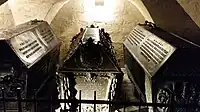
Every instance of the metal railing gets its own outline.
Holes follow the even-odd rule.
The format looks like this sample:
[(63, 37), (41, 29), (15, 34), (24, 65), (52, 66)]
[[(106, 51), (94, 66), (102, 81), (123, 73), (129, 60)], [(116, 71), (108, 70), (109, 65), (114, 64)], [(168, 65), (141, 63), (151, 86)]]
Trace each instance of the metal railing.
[(52, 112), (54, 111), (52, 105), (54, 103), (71, 103), (71, 105), (78, 105), (78, 108), (75, 110), (67, 110), (67, 109), (63, 112), (81, 112), (81, 106), (84, 104), (93, 104), (94, 108), (93, 107), (93, 112), (96, 112), (96, 105), (99, 104), (105, 104), (109, 105), (109, 112), (110, 112), (114, 111), (110, 108), (115, 105), (123, 107), (121, 108), (122, 112), (126, 112), (126, 107), (129, 106), (134, 106), (138, 107), (136, 111), (141, 112), (145, 110), (147, 112), (149, 108), (147, 107), (149, 107), (153, 108), (152, 112), (157, 112), (156, 109), (158, 107), (164, 107), (168, 108), (169, 111), (174, 112), (172, 109), (175, 107), (178, 108), (193, 108), (195, 107), (200, 108), (198, 105), (188, 104), (176, 104), (173, 102), (169, 103), (171, 104), (152, 103), (148, 103), (142, 102), (142, 100), (137, 101), (133, 101), (115, 100), (111, 101), (103, 100), (97, 100), (96, 97), (96, 91), (94, 91), (94, 99), (92, 100), (82, 100), (81, 97), (81, 91), (79, 91), (79, 99), (56, 99), (58, 100), (48, 99), (37, 98), (29, 99), (25, 99), (21, 97), (21, 92), (20, 88), (17, 88), (17, 97), (15, 98), (6, 98), (5, 95), (4, 90), (5, 89), (1, 88), (2, 96), (0, 99), (0, 102), (3, 104), (1, 108), (1, 112), (7, 112), (6, 103), (13, 102), (17, 102), (18, 109), (16, 110), (19, 112), (24, 112), (23, 110), (22, 103), (32, 103), (34, 106), (33, 112), (38, 112), (37, 109), (37, 103), (41, 103), (39, 102), (50, 104), (50, 108)]

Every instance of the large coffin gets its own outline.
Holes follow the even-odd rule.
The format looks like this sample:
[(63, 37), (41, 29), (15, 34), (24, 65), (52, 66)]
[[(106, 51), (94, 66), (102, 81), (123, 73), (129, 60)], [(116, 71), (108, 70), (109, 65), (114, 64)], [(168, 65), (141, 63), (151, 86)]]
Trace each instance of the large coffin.
[[(77, 92), (81, 91), (81, 99), (86, 100), (92, 100), (94, 97), (94, 91), (96, 91), (96, 100), (113, 100), (117, 98), (117, 94), (121, 83), (122, 82), (123, 74), (117, 62), (113, 49), (112, 43), (108, 33), (104, 32), (104, 29), (97, 28), (92, 26), (81, 30), (77, 35), (73, 37), (71, 45), (68, 53), (63, 64), (59, 69), (60, 73), (64, 74), (66, 83), (68, 89), (66, 89), (68, 98), (73, 98), (78, 99), (80, 96)], [(80, 109), (84, 112), (94, 111), (94, 104), (82, 104)], [(96, 108), (96, 112), (108, 112), (108, 105), (106, 104), (99, 105), (98, 104)], [(72, 93), (76, 93), (73, 96)], [(72, 109), (72, 106), (68, 107)]]
[[(129, 36), (124, 43), (125, 61), (125, 66), (128, 72), (128, 74), (132, 81), (135, 83), (138, 93), (142, 95), (143, 101), (147, 102), (168, 103), (172, 101), (179, 104), (197, 104), (200, 100), (198, 97), (200, 92), (199, 79), (200, 59), (199, 61), (200, 52), (200, 48), (199, 46), (180, 37), (174, 34), (167, 32), (151, 23), (147, 22), (144, 24), (140, 24), (135, 27), (132, 31)], [(173, 111), (177, 111), (181, 108), (172, 108), (176, 110), (174, 110), (167, 108), (160, 108), (162, 107), (156, 109), (161, 112), (170, 110)], [(188, 111), (193, 111), (197, 108), (189, 108)]]
[[(56, 66), (59, 60), (59, 54), (60, 44), (47, 22), (43, 21), (39, 21), (35, 20), (36, 21), (30, 21), (23, 24), (19, 25), (14, 28), (3, 30), (0, 31), (0, 47), (1, 51), (0, 60), (0, 76), (1, 78), (0, 83), (4, 90), (6, 98), (16, 98), (16, 88), (21, 88), (21, 97), (30, 99), (34, 97), (41, 98), (45, 97), (49, 99), (51, 97), (56, 98), (58, 94), (57, 93), (55, 78), (54, 77), (56, 73)], [(6, 109), (8, 112), (12, 110), (12, 112), (17, 111), (17, 105), (14, 103), (7, 103)], [(23, 106), (23, 111), (27, 111), (26, 109), (31, 110), (31, 103), (24, 103)], [(48, 110), (45, 106), (41, 108), (44, 108)], [(41, 106), (37, 108), (40, 109)]]
[[(68, 53), (64, 62), (62, 69), (62, 71), (66, 71), (68, 72), (72, 71), (87, 72), (110, 72), (121, 73), (120, 68), (118, 68), (118, 64), (115, 59), (115, 57), (112, 46), (112, 42), (105, 36), (103, 32), (101, 32), (99, 28), (86, 28), (86, 29), (78, 34), (76, 40), (73, 41), (71, 45)], [(86, 43), (91, 36), (94, 41), (90, 44)]]

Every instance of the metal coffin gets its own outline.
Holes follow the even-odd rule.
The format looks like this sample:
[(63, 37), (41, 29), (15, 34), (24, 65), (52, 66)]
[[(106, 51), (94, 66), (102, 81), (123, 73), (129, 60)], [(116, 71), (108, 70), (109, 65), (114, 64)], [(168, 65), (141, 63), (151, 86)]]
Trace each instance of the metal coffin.
[(150, 101), (152, 100), (151, 95), (145, 95), (146, 89), (144, 88), (148, 88), (148, 91), (151, 92), (151, 88), (150, 90), (147, 83), (144, 82), (149, 82), (150, 85), (151, 83), (151, 79), (160, 68), (172, 54), (175, 50), (175, 47), (174, 47), (167, 42), (162, 39), (158, 37), (141, 26), (137, 25), (132, 31), (129, 35), (129, 37), (125, 40), (124, 45), (124, 51), (125, 67), (127, 70), (129, 74), (129, 76), (135, 84), (138, 92), (142, 97), (143, 101)]
[[(77, 36), (77, 38), (74, 42), (73, 40), (63, 65), (61, 71), (72, 72), (70, 71), (89, 72), (107, 72), (120, 73), (120, 71), (117, 64), (114, 59), (114, 54), (112, 51), (112, 43), (109, 42), (103, 34), (104, 33), (101, 33), (99, 28), (85, 28), (87, 29), (82, 32), (80, 32)], [(90, 36), (92, 40), (95, 40), (90, 44), (87, 43), (87, 42), (90, 38)]]
[[(34, 20), (17, 26), (14, 28), (0, 31), (0, 38), (1, 48), (4, 53), (0, 60), (1, 64), (1, 75), (1, 80), (0, 82), (4, 88), (5, 93), (8, 94), (8, 98), (16, 98), (16, 93), (15, 89), (20, 87), (22, 92), (21, 97), (24, 98), (42, 97), (46, 97), (50, 98), (52, 95), (55, 99), (58, 93), (56, 93), (57, 89), (56, 88), (56, 84), (54, 76), (56, 75), (56, 65), (58, 64), (60, 44), (56, 38), (47, 22)], [(11, 105), (8, 104), (7, 110), (17, 111), (17, 108), (15, 104)], [(32, 104), (24, 105), (24, 109), (31, 109)], [(5, 68), (8, 70), (10, 70), (5, 73), (3, 72)], [(17, 81), (14, 84), (13, 80)], [(42, 107), (43, 109), (46, 108), (47, 110), (47, 107)], [(6, 82), (4, 82), (8, 80), (9, 84)], [(15, 84), (15, 87), (11, 86)], [(50, 90), (50, 85), (52, 87)], [(40, 32), (44, 32), (43, 34)], [(37, 109), (41, 109), (40, 107)]]
[[(193, 97), (200, 95), (198, 94), (199, 88), (199, 70), (200, 66), (199, 62), (200, 62), (198, 58), (200, 54), (200, 47), (197, 45), (174, 34), (165, 31), (154, 24), (147, 22), (144, 24), (140, 24), (134, 28), (127, 39), (124, 43), (125, 62), (125, 66), (128, 72), (130, 77), (135, 84), (138, 91), (138, 93), (142, 95), (145, 102), (151, 102), (153, 101), (159, 103), (168, 103), (172, 101), (181, 104), (189, 104), (197, 102)], [(175, 107), (174, 110), (171, 108), (156, 108), (156, 110), (162, 112), (167, 111), (177, 111), (187, 109), (185, 108), (181, 108)], [(193, 94), (186, 90), (186, 87), (189, 91), (193, 89)], [(192, 97), (188, 103), (187, 99), (188, 97)], [(191, 111), (195, 111), (191, 108), (187, 108)]]
[[(93, 26), (81, 30), (75, 37), (73, 37), (71, 45), (69, 51), (63, 65), (59, 68), (59, 72), (65, 77), (63, 79), (67, 89), (63, 90), (68, 94), (62, 96), (67, 96), (68, 99), (79, 99), (80, 97), (84, 100), (92, 100), (94, 95), (97, 100), (115, 100), (117, 97), (120, 85), (122, 84), (123, 74), (116, 60), (115, 53), (114, 55), (112, 43), (108, 34), (108, 33), (104, 32), (104, 29), (100, 29)], [(110, 107), (106, 104), (98, 104), (96, 108), (96, 112), (108, 112)], [(80, 111), (85, 111), (87, 112), (95, 109), (92, 104), (82, 104)], [(74, 111), (77, 109), (77, 104), (69, 105), (67, 109)], [(81, 94), (79, 93), (81, 90)]]
[(125, 46), (130, 52), (147, 73), (152, 77), (165, 62), (171, 55), (175, 50), (175, 47), (174, 47), (167, 42), (162, 39), (158, 37), (154, 34), (146, 30), (141, 26), (137, 25), (132, 31), (129, 36), (125, 41), (124, 44)]

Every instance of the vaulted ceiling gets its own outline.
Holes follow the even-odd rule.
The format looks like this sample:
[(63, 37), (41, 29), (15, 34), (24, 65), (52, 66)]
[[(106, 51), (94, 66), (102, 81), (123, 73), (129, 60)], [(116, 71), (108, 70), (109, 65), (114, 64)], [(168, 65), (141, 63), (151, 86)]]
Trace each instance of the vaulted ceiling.
[[(200, 9), (199, 11), (200, 1), (198, 0), (169, 0), (165, 1), (159, 0), (109, 0), (117, 2), (116, 6), (117, 8), (115, 9), (116, 19), (122, 19), (125, 21), (132, 21), (132, 23), (137, 22), (137, 23), (143, 21), (143, 19), (155, 22), (159, 26), (165, 29), (178, 34), (181, 36), (188, 38), (192, 38), (192, 40), (198, 41), (199, 30), (200, 22)], [(59, 22), (58, 18), (63, 19), (67, 19), (65, 18), (71, 19), (67, 21), (74, 21), (70, 16), (75, 18), (78, 15), (84, 15), (84, 11), (83, 2), (85, 0), (7, 0), (9, 1), (4, 0), (0, 2), (1, 5), (0, 10), (1, 17), (0, 18), (1, 28), (4, 28), (22, 23), (31, 19), (41, 19), (46, 20), (50, 23), (55, 23), (57, 19)], [(75, 19), (79, 19), (84, 21), (82, 16)], [(115, 19), (112, 23), (116, 23)], [(133, 20), (129, 19), (133, 17)], [(3, 4), (1, 3), (6, 2)]]
[[(109, 21), (102, 20), (90, 21), (89, 22), (87, 18), (88, 12), (85, 11), (85, 7), (89, 9), (94, 10), (95, 9), (90, 8), (90, 4), (86, 6), (84, 4), (86, 0), (9, 0), (0, 6), (0, 28), (5, 28), (14, 26), (23, 23), (32, 19), (40, 19), (48, 21), (57, 35), (61, 40), (63, 44), (62, 45), (61, 55), (65, 55), (69, 45), (71, 37), (78, 32), (80, 27), (83, 27), (87, 25), (94, 24), (105, 28), (107, 32), (111, 33), (112, 40), (116, 43), (114, 44), (122, 43), (128, 34), (133, 28), (137, 23), (142, 23), (146, 20), (156, 23), (159, 26), (171, 32), (200, 44), (200, 32), (199, 28), (200, 24), (200, 0), (106, 0), (110, 2), (107, 8), (112, 7), (113, 12), (109, 14), (109, 9), (102, 9), (102, 11), (98, 10), (97, 12), (90, 12), (90, 16), (94, 19), (95, 16), (97, 20), (98, 19), (106, 15), (112, 15), (113, 19)], [(121, 55), (121, 52), (118, 52), (118, 55)]]

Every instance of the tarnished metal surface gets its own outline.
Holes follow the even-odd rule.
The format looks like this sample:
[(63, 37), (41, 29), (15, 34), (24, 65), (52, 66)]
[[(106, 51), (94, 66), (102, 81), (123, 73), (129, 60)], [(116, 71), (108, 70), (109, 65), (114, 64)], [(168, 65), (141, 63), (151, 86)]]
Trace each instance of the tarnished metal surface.
[(37, 35), (38, 35), (40, 40), (44, 43), (47, 48), (50, 49), (54, 48), (58, 43), (59, 45), (59, 42), (57, 38), (54, 37), (56, 37), (49, 25), (46, 23), (40, 25), (38, 25), (40, 26), (36, 28), (35, 31)]
[[(199, 106), (199, 85), (200, 63), (199, 59), (200, 53), (200, 47), (193, 43), (180, 37), (166, 31), (149, 22), (144, 23), (146, 24), (141, 24), (134, 29), (124, 44), (125, 57), (125, 61), (126, 67), (131, 72), (129, 74), (134, 83), (135, 81), (136, 88), (139, 88), (138, 92), (144, 94), (147, 102), (153, 102), (167, 104), (171, 103), (180, 104), (188, 104), (195, 105)], [(195, 107), (180, 108), (175, 106), (173, 107), (161, 107), (155, 108), (158, 112), (179, 111), (200, 111)]]
[(22, 33), (23, 32), (25, 32), (29, 30), (33, 29), (42, 23), (45, 23), (45, 21), (31, 20), (33, 21), (29, 21), (25, 23), (18, 25), (15, 27), (8, 29), (4, 29), (0, 31), (0, 39), (3, 40), (7, 40), (13, 37)]
[(23, 33), (10, 39), (10, 43), (12, 47), (15, 51), (16, 53), (26, 64), (28, 66), (31, 64), (43, 55), (44, 55), (46, 51), (45, 47), (41, 44), (36, 36), (33, 32), (29, 31), (24, 33)]
[[(78, 33), (75, 37), (70, 46), (70, 48), (68, 54), (65, 59), (63, 66), (61, 68), (62, 70), (60, 71), (65, 72), (81, 72), (79, 71), (86, 72), (112, 72), (119, 73), (121, 72), (117, 61), (115, 55), (111, 40), (109, 40), (110, 37), (104, 32), (100, 32), (100, 29), (98, 28), (86, 28), (86, 30)], [(90, 36), (91, 33), (94, 36), (91, 36), (93, 40), (94, 43), (90, 44), (88, 44), (88, 40)], [(87, 42), (87, 44), (85, 43), (84, 45), (83, 41)], [(98, 41), (98, 45), (97, 43)]]
[[(36, 97), (48, 98), (57, 99), (57, 95), (58, 95), (56, 87), (56, 82), (53, 78), (56, 74), (56, 65), (58, 64), (59, 54), (60, 50), (59, 49), (60, 45), (58, 40), (56, 38), (47, 22), (43, 21), (31, 21), (26, 23), (19, 25), (14, 28), (9, 29), (0, 31), (0, 48), (3, 54), (0, 57), (0, 87), (5, 89), (4, 90), (5, 95), (1, 94), (0, 93), (0, 97), (11, 98), (18, 98), (16, 97), (26, 98), (30, 99)], [(16, 102), (12, 103), (10, 102), (6, 102), (5, 109), (7, 111), (13, 110), (14, 111), (28, 111), (33, 109), (33, 103), (22, 103), (21, 105), (23, 109), (19, 108)], [(38, 103), (38, 108), (34, 111), (41, 111), (45, 110), (50, 111), (49, 105), (43, 105), (42, 103)], [(36, 30), (40, 31), (45, 30), (43, 37), (40, 36)], [(3, 105), (0, 105), (0, 109), (2, 109)], [(53, 104), (55, 107), (59, 105)]]
[[(81, 91), (81, 99), (93, 99), (95, 90), (96, 92), (96, 100), (113, 100), (117, 97), (117, 93), (122, 81), (123, 74), (116, 60), (115, 53), (114, 55), (112, 43), (108, 34), (98, 28), (92, 27), (92, 24), (90, 29), (87, 27), (85, 31), (81, 30), (77, 35), (72, 38), (72, 42), (67, 56), (65, 60), (63, 65), (59, 68), (59, 72), (63, 74), (66, 80), (64, 81), (67, 89), (63, 90), (68, 94), (64, 95), (69, 97), (66, 98), (72, 99), (76, 94), (76, 99), (79, 99), (79, 95), (77, 92)], [(108, 105), (96, 105), (96, 112), (108, 112)], [(93, 105), (87, 105), (83, 104), (81, 107), (82, 112), (87, 112), (91, 111), (95, 109)], [(78, 107), (77, 104), (71, 105), (69, 103), (68, 108), (74, 110)], [(74, 81), (71, 84), (70, 81)], [(68, 84), (67, 82), (68, 79)]]
[(71, 42), (70, 47), (68, 51), (65, 59), (64, 62), (68, 60), (70, 58), (72, 57), (70, 56), (74, 56), (73, 55), (79, 47), (80, 43), (81, 44), (80, 40), (81, 41), (84, 31), (82, 32), (80, 32), (77, 36), (76, 34), (76, 39), (72, 41), (72, 44)]
[(17, 26), (14, 28), (4, 30), (0, 31), (0, 35), (1, 41), (6, 41), (19, 58), (25, 65), (25, 66), (29, 68), (46, 54), (50, 51), (56, 46), (60, 44), (59, 42), (53, 33), (50, 27), (47, 22), (34, 20)]
[(174, 47), (158, 37), (152, 33), (146, 30), (140, 26), (136, 26), (130, 34), (129, 36), (124, 43), (124, 44), (129, 51), (134, 57), (137, 60), (150, 76), (153, 76), (157, 71), (165, 62), (172, 54), (175, 50), (175, 47)]

